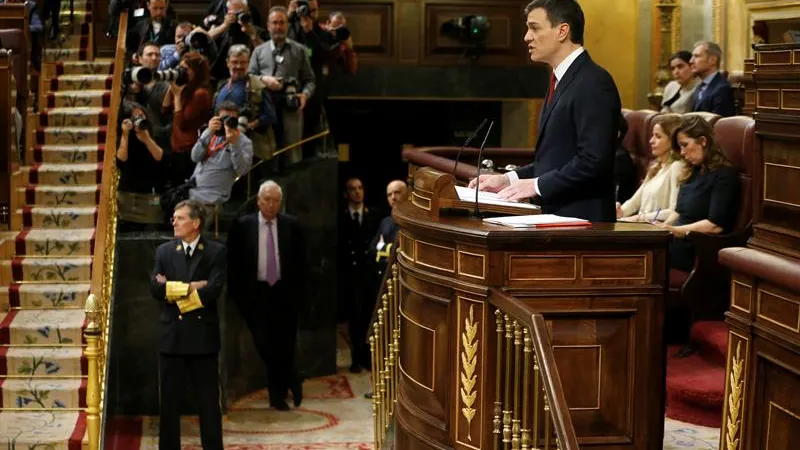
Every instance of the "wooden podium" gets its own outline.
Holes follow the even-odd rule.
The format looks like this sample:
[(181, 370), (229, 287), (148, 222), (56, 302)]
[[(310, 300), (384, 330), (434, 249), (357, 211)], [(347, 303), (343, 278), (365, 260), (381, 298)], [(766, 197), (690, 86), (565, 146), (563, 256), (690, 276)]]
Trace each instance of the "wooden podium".
[[(498, 436), (493, 431), (496, 383), (502, 371), (495, 363), (496, 338), (494, 293), (499, 290), (513, 297), (516, 310), (542, 313), (550, 330), (553, 352), (571, 417), (581, 448), (614, 449), (661, 449), (663, 440), (665, 401), (665, 349), (662, 342), (664, 301), (667, 287), (667, 245), (671, 235), (649, 224), (598, 223), (586, 228), (514, 229), (486, 224), (477, 218), (442, 214), (443, 199), (435, 194), (447, 190), (448, 175), (426, 171), (415, 174), (411, 201), (394, 207), (393, 217), (398, 226), (398, 290), (401, 337), (398, 350), (400, 375), (395, 413), (394, 445), (396, 449), (494, 449)], [(464, 414), (463, 345), (471, 347), (478, 360), (466, 363), (478, 380), (468, 386), (474, 412)]]

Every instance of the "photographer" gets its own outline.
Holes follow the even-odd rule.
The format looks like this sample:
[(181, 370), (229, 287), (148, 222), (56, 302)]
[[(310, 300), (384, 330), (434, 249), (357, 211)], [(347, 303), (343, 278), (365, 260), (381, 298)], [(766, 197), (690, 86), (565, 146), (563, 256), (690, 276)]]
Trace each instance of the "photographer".
[(172, 81), (170, 88), (164, 99), (163, 108), (174, 113), (171, 137), (171, 152), (169, 156), (170, 180), (172, 188), (182, 185), (193, 171), (194, 167), (189, 154), (197, 139), (199, 129), (205, 124), (212, 106), (212, 100), (209, 83), (209, 67), (208, 60), (198, 52), (190, 51), (183, 56), (176, 79)]
[[(127, 98), (145, 106), (151, 127), (149, 132), (161, 148), (169, 152), (170, 146), (171, 124), (171, 114), (165, 114), (162, 108), (164, 98), (169, 88), (169, 83), (162, 81), (158, 81), (152, 76), (154, 71), (160, 66), (160, 57), (158, 45), (151, 42), (145, 42), (134, 57), (134, 62), (139, 65), (127, 71), (123, 77), (123, 82), (127, 89)], [(138, 72), (137, 68), (148, 69), (147, 75), (143, 75), (144, 72)]]
[(167, 5), (167, 0), (149, 0), (147, 4), (147, 8), (149, 16), (138, 21), (133, 27), (129, 28), (126, 38), (126, 47), (129, 54), (133, 54), (143, 43), (149, 41), (154, 43), (159, 46), (173, 43), (175, 39), (175, 22), (166, 15)]
[[(203, 22), (204, 26), (209, 29), (213, 26), (221, 24), (224, 18), (228, 13), (230, 6), (231, 0), (212, 0), (210, 4)], [(255, 24), (261, 24), (265, 23), (263, 16), (256, 5), (248, 5), (248, 9), (252, 17), (252, 22)]]
[(240, 116), (245, 116), (246, 122), (246, 133), (253, 142), (255, 156), (261, 159), (267, 159), (271, 157), (275, 147), (274, 136), (269, 133), (269, 126), (277, 123), (277, 115), (268, 92), (259, 77), (255, 75), (248, 74), (248, 68), (250, 57), (250, 51), (245, 45), (233, 45), (228, 52), (227, 66), (231, 74), (230, 79), (221, 81), (218, 86), (214, 102), (215, 109), (225, 102), (233, 102), (240, 110)]
[(191, 153), (192, 161), (196, 163), (192, 178), (197, 185), (189, 190), (189, 198), (206, 204), (223, 204), (229, 199), (233, 184), (237, 176), (243, 176), (250, 170), (253, 156), (253, 146), (249, 138), (245, 136), (238, 120), (239, 108), (232, 102), (228, 101), (221, 104), (217, 110), (217, 114), (208, 122), (208, 126), (193, 147)]
[(199, 27), (194, 27), (190, 22), (182, 22), (176, 27), (175, 44), (165, 45), (161, 47), (161, 63), (158, 70), (167, 70), (178, 66), (181, 58), (187, 51), (195, 51), (204, 55), (210, 61), (216, 60), (217, 56), (217, 48), (215, 43), (206, 30)]
[(216, 81), (228, 78), (230, 74), (228, 73), (225, 56), (232, 45), (245, 45), (251, 50), (260, 45), (268, 39), (267, 31), (254, 24), (252, 15), (250, 13), (246, 0), (229, 0), (228, 5), (228, 11), (219, 24), (213, 26), (208, 33), (210, 37), (216, 41), (219, 52), (211, 67), (211, 75)]
[[(282, 7), (272, 7), (268, 19), (268, 29), (272, 40), (256, 48), (250, 61), (249, 72), (259, 76), (270, 93), (277, 112), (278, 122), (274, 128), (278, 148), (282, 148), (301, 140), (303, 133), (303, 110), (314, 93), (315, 87), (315, 79), (305, 47), (287, 37), (288, 22), (286, 9)], [(286, 161), (289, 165), (298, 162), (302, 159), (302, 148), (297, 147), (287, 151)]]
[(121, 131), (116, 154), (117, 163), (120, 173), (118, 193), (119, 205), (119, 218), (131, 228), (142, 229), (144, 224), (159, 224), (163, 222), (157, 196), (163, 192), (165, 185), (163, 162), (164, 150), (156, 143), (150, 134), (150, 126), (145, 108), (141, 105), (133, 102), (123, 101)]

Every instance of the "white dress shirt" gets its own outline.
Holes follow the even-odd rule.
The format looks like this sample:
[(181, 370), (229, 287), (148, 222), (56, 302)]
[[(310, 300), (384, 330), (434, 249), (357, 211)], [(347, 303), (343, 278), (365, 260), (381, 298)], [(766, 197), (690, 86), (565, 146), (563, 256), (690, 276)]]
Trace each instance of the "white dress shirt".
[[(553, 69), (553, 73), (556, 79), (556, 84), (554, 90), (554, 93), (560, 81), (566, 73), (569, 68), (580, 55), (586, 50), (581, 46), (572, 52)], [(520, 179), (516, 171), (511, 171), (506, 173), (506, 175), (510, 183), (514, 183)], [(534, 179), (534, 188), (537, 196), (541, 196), (538, 184), (538, 177)]]
[(200, 234), (191, 242), (187, 242), (182, 240), (182, 243), (184, 250), (185, 253), (188, 248), (189, 250), (189, 257), (193, 256), (194, 253), (198, 244), (200, 238)]
[(277, 275), (279, 280), (281, 277), (281, 267), (278, 240), (277, 217), (270, 221), (269, 226), (263, 215), (259, 213), (258, 216), (258, 255), (257, 280), (265, 282), (267, 273), (267, 247), (268, 225), (272, 230), (273, 245), (275, 252), (275, 258), (277, 265)]

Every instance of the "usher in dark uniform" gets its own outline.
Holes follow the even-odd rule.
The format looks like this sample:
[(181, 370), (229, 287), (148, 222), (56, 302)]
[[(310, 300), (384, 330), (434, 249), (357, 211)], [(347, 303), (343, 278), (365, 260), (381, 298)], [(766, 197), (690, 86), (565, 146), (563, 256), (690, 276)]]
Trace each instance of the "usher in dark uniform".
[[(188, 257), (182, 239), (174, 239), (159, 246), (156, 252), (155, 266), (151, 279), (151, 292), (162, 304), (159, 320), (161, 328), (159, 370), (160, 394), (160, 449), (180, 450), (180, 403), (187, 380), (193, 389), (193, 396), (198, 400), (202, 446), (204, 450), (222, 450), (221, 408), (218, 369), (218, 354), (220, 350), (220, 330), (216, 303), (223, 289), (226, 277), (226, 256), (225, 247), (216, 241), (204, 239), (202, 235)], [(206, 280), (208, 285), (196, 291), (204, 307), (182, 314), (175, 303), (167, 301), (167, 287), (156, 280), (158, 274), (164, 275), (168, 281), (188, 282)]]

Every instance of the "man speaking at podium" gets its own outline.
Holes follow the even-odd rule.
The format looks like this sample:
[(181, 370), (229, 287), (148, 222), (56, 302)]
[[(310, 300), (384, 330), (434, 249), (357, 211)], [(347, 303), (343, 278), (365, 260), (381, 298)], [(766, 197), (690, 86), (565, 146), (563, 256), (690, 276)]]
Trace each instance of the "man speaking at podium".
[(614, 160), (621, 104), (617, 88), (611, 75), (591, 59), (583, 47), (584, 15), (578, 3), (573, 0), (534, 0), (526, 6), (527, 30), (524, 40), (528, 46), (532, 61), (548, 63), (553, 69), (547, 98), (540, 117), (538, 138), (533, 162), (513, 172), (496, 175), (480, 175), (479, 180), (472, 179), (468, 187), (497, 193), (508, 200), (534, 199), (542, 208), (543, 213), (586, 219), (593, 222), (612, 222), (616, 221), (615, 204)]

